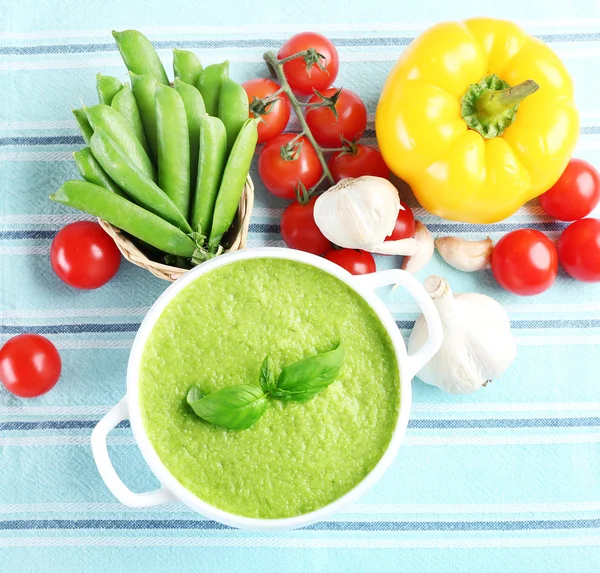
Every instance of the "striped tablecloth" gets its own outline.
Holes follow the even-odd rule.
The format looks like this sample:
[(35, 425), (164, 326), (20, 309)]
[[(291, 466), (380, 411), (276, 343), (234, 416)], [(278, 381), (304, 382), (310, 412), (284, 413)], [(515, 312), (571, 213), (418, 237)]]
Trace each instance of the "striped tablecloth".
[[(473, 396), (451, 397), (415, 380), (413, 409), (407, 438), (392, 468), (372, 491), (344, 513), (308, 529), (278, 534), (253, 534), (227, 529), (177, 504), (151, 510), (129, 510), (117, 504), (95, 471), (89, 444), (90, 431), (101, 415), (124, 395), (127, 353), (142, 316), (167, 285), (132, 265), (123, 264), (115, 280), (95, 292), (77, 292), (55, 278), (48, 261), (49, 244), (58, 229), (82, 215), (52, 203), (47, 198), (64, 180), (77, 176), (71, 153), (83, 145), (69, 109), (95, 100), (95, 73), (125, 75), (109, 30), (136, 27), (149, 35), (168, 64), (173, 46), (195, 48), (205, 64), (229, 58), (232, 76), (239, 81), (266, 73), (260, 55), (295, 32), (310, 28), (328, 34), (339, 48), (342, 64), (338, 83), (361, 94), (373, 114), (381, 86), (394, 61), (414, 36), (432, 22), (484, 14), (513, 19), (550, 44), (565, 62), (574, 78), (583, 123), (577, 155), (600, 165), (600, 6), (592, 1), (427, 2), (306, 1), (285, 5), (275, 2), (147, 2), (110, 0), (81, 2), (0, 0), (0, 342), (19, 332), (40, 332), (55, 341), (64, 361), (64, 375), (55, 390), (41, 398), (25, 402), (0, 390), (0, 572), (165, 572), (170, 571), (403, 572), (590, 572), (600, 570), (600, 350), (600, 285), (578, 284), (561, 273), (553, 289), (535, 298), (518, 298), (498, 289), (489, 273), (466, 275), (455, 272), (436, 258), (419, 278), (431, 272), (444, 273), (456, 291), (481, 291), (506, 305), (519, 344), (518, 360), (505, 376)], [(504, 232), (527, 226), (556, 237), (563, 226), (546, 218), (534, 202), (500, 225), (483, 226), (449, 223), (415, 210), (434, 233), (498, 239)], [(117, 468), (134, 491), (144, 491), (156, 485), (125, 427), (109, 438)], [(282, 244), (278, 225), (282, 204), (267, 196), (256, 178), (258, 196), (250, 232), (250, 246)], [(403, 332), (408, 333), (416, 315), (412, 300), (387, 293), (385, 297)], [(390, 257), (377, 260), (380, 269), (399, 264)], [(374, 143), (372, 123), (366, 137)]]

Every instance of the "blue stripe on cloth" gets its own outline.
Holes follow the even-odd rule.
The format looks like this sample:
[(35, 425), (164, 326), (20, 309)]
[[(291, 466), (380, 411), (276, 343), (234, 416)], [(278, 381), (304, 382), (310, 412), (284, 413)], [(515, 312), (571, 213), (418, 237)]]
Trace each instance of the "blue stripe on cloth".
[[(475, 521), (323, 521), (301, 529), (316, 531), (506, 531), (576, 529), (592, 529), (600, 527), (600, 519), (563, 519), (559, 520)], [(0, 530), (79, 530), (83, 529), (108, 530), (228, 530), (235, 528), (210, 520), (198, 519), (135, 519), (26, 519), (0, 521)]]
[[(115, 333), (136, 332), (140, 326), (140, 323), (125, 323), (87, 323), (44, 325), (0, 325), (0, 334), (8, 334), (13, 335), (25, 333), (58, 334), (101, 333)], [(511, 320), (511, 329), (543, 329), (600, 328), (600, 319), (546, 319), (528, 320)], [(399, 320), (395, 323), (400, 330), (408, 330), (414, 327), (415, 320)]]
[[(172, 40), (158, 40), (152, 42), (156, 49), (169, 49), (176, 48), (199, 49), (248, 48), (277, 48), (281, 46), (281, 40), (274, 38), (257, 38), (253, 39), (188, 40), (184, 39)], [(114, 52), (118, 50), (115, 42), (111, 42), (105, 43), (24, 46), (0, 46), (0, 55), (14, 55), (21, 56), (51, 54)], [(338, 47), (377, 47), (408, 46), (415, 36), (400, 36), (397, 37), (329, 38)], [(568, 33), (566, 34), (543, 34), (535, 36), (547, 43), (583, 43), (600, 41), (600, 33)]]
[[(518, 428), (571, 428), (600, 426), (600, 417), (583, 417), (579, 418), (562, 418), (496, 419), (414, 419), (409, 421), (408, 428), (413, 429), (474, 429), (485, 428), (489, 429)], [(0, 422), (0, 431), (67, 430), (92, 429), (97, 425), (98, 420), (44, 420), (40, 421), (16, 421)], [(116, 428), (130, 428), (129, 421), (122, 421)]]

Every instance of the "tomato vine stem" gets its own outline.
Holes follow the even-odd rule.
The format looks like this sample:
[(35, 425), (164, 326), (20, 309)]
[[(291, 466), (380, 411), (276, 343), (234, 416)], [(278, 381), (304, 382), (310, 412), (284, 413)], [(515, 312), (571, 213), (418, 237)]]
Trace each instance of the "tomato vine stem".
[(289, 84), (283, 70), (283, 65), (289, 61), (301, 57), (305, 57), (309, 51), (306, 50), (280, 60), (273, 51), (268, 51), (263, 54), (263, 58), (268, 66), (275, 74), (281, 86), (281, 90), (288, 96), (291, 105), (298, 119), (301, 128), (301, 132), (309, 141), (313, 147), (316, 153), (323, 170), (323, 175), (316, 187), (327, 178), (333, 185), (335, 181), (329, 169), (324, 155), (325, 149), (320, 147), (316, 141), (308, 125), (302, 112), (302, 103), (298, 101)]

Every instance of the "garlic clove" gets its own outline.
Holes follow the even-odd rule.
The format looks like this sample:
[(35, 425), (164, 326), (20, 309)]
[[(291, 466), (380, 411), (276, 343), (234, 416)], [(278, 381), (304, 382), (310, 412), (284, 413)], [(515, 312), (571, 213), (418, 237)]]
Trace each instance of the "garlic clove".
[(418, 249), (416, 253), (410, 256), (406, 256), (402, 264), (402, 269), (414, 274), (424, 268), (430, 261), (433, 255), (434, 249), (434, 242), (431, 234), (425, 225), (419, 221), (416, 221), (416, 228), (414, 238), (417, 241)]
[(377, 245), (372, 245), (364, 249), (372, 253), (387, 255), (402, 255), (407, 256), (414, 255), (418, 250), (418, 242), (413, 238), (408, 238), (394, 241), (386, 241)]
[(493, 248), (493, 242), (489, 237), (484, 240), (478, 241), (471, 241), (457, 237), (451, 236), (438, 238), (435, 243), (436, 248), (442, 257), (448, 264), (457, 269), (466, 272), (472, 272), (482, 270), (489, 267)]
[[(443, 345), (430, 362), (425, 365), (417, 375), (420, 380), (453, 394), (465, 394), (474, 392), (506, 371), (515, 359), (517, 351), (515, 339), (510, 329), (510, 323), (507, 313), (501, 305), (491, 297), (477, 293), (470, 293), (454, 295), (445, 279), (438, 276), (431, 276), (425, 282), (425, 288), (432, 299), (440, 315), (444, 332)], [(422, 315), (416, 322), (408, 342), (408, 350), (411, 355), (425, 344), (428, 338), (427, 325)]]
[(360, 249), (371, 251), (373, 246), (378, 246), (392, 233), (401, 206), (397, 189), (387, 179), (371, 176), (364, 176), (353, 179), (348, 178), (341, 181), (319, 196), (314, 207), (314, 220), (324, 236), (336, 245), (346, 248)]

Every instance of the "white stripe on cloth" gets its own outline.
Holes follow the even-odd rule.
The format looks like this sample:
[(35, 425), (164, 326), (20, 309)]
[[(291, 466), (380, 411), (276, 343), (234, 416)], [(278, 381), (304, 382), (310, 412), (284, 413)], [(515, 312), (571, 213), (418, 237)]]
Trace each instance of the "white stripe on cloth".
[(67, 161), (73, 160), (73, 152), (71, 151), (63, 152), (65, 151), (33, 152), (14, 152), (0, 152), (0, 162), (44, 162)]
[[(517, 445), (544, 445), (577, 444), (600, 443), (600, 433), (593, 434), (517, 435), (513, 434), (502, 436), (491, 435), (485, 436), (451, 436), (447, 437), (437, 436), (408, 436), (402, 441), (402, 446), (494, 446)], [(26, 437), (0, 437), (0, 447), (31, 447), (54, 446), (90, 446), (90, 436), (28, 436)], [(131, 436), (108, 436), (107, 443), (114, 446), (128, 446), (135, 445), (135, 439)]]
[(49, 319), (62, 318), (85, 317), (117, 317), (144, 316), (148, 311), (150, 307), (142, 307), (128, 308), (88, 308), (52, 309), (0, 310), (0, 320), (7, 319)]
[(446, 539), (405, 539), (357, 538), (339, 538), (329, 539), (313, 537), (309, 538), (301, 537), (200, 537), (196, 536), (175, 537), (168, 534), (162, 537), (155, 535), (143, 537), (100, 536), (62, 537), (8, 537), (0, 538), (0, 547), (77, 547), (82, 546), (113, 547), (237, 547), (318, 549), (319, 548), (368, 549), (456, 549), (566, 547), (600, 546), (600, 536), (556, 537), (534, 537), (464, 538), (453, 537)]
[[(277, 23), (228, 26), (149, 26), (144, 28), (145, 34), (149, 36), (190, 34), (195, 35), (211, 34), (215, 35), (238, 34), (242, 35), (271, 33), (276, 34), (290, 34), (305, 31), (306, 26), (302, 24)], [(438, 22), (431, 21), (417, 22), (403, 22), (329, 23), (317, 23), (311, 24), (311, 29), (320, 33), (343, 32), (359, 32), (358, 37), (371, 30), (382, 32), (407, 31), (421, 31)], [(108, 28), (104, 29), (94, 29), (62, 30), (15, 32), (0, 32), (0, 40), (68, 39), (73, 38), (110, 38), (112, 29)], [(557, 29), (565, 30), (600, 26), (600, 18), (579, 18), (575, 17), (556, 19), (529, 19), (517, 20), (518, 24), (525, 28)]]
[[(600, 502), (592, 501), (551, 503), (517, 503), (495, 504), (353, 504), (339, 514), (362, 515), (444, 514), (512, 514), (535, 513), (562, 513), (593, 512), (600, 511)], [(136, 513), (157, 512), (182, 513), (195, 513), (195, 511), (182, 503), (172, 503), (150, 508), (138, 509), (129, 508), (118, 503), (76, 503), (37, 503), (0, 505), (0, 515), (35, 513), (100, 513), (109, 512)]]

